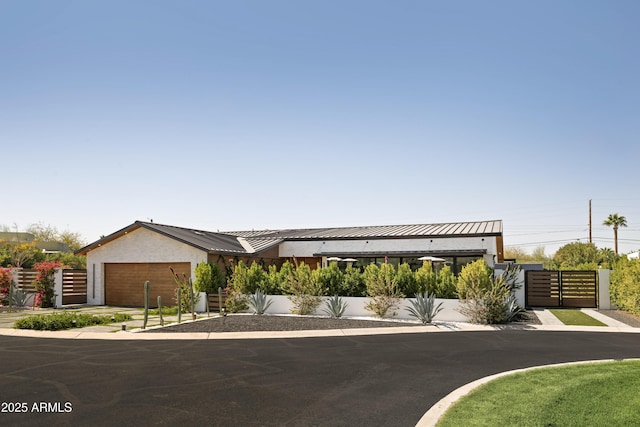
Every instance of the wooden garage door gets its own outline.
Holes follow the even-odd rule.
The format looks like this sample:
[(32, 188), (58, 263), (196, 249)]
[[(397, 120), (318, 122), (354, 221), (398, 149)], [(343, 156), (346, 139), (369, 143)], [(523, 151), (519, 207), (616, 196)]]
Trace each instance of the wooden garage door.
[(157, 307), (157, 296), (161, 295), (163, 306), (175, 306), (175, 290), (177, 286), (169, 269), (171, 265), (179, 275), (186, 274), (188, 278), (191, 274), (190, 263), (176, 262), (174, 263), (111, 263), (105, 264), (105, 299), (107, 305), (140, 307), (144, 307), (144, 281), (150, 281), (150, 307)]

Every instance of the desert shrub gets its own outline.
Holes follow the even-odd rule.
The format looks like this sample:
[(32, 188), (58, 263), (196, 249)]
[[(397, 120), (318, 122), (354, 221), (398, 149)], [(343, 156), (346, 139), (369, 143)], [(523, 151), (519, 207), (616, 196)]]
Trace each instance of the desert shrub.
[(623, 256), (615, 265), (615, 269), (611, 272), (610, 296), (613, 303), (621, 309), (640, 316), (640, 259), (629, 260)]
[(210, 263), (202, 262), (197, 264), (195, 271), (195, 275), (196, 279), (194, 283), (194, 287), (197, 292), (205, 292), (208, 294), (218, 293), (218, 288), (224, 286), (224, 273), (217, 263)]
[(247, 268), (246, 279), (247, 279), (246, 286), (244, 293), (249, 294), (254, 294), (258, 290), (264, 290), (268, 283), (268, 276), (267, 272), (263, 269), (262, 265), (254, 261), (248, 269)]
[(431, 294), (436, 293), (437, 287), (437, 283), (435, 271), (433, 269), (432, 264), (428, 261), (423, 261), (423, 265), (415, 272), (415, 276), (417, 287), (417, 291), (407, 295), (412, 295), (416, 293), (424, 293)]
[[(194, 288), (194, 286), (190, 276), (185, 273), (180, 274), (176, 273), (172, 267), (169, 267), (171, 273), (176, 283), (177, 287), (175, 291), (175, 299), (176, 305), (180, 307), (181, 312), (191, 312), (195, 318), (195, 306), (200, 298), (199, 294)], [(178, 293), (180, 296), (178, 299)]]
[(284, 292), (284, 290), (287, 286), (287, 281), (289, 280), (289, 276), (294, 273), (294, 269), (293, 265), (289, 261), (285, 261), (279, 269), (274, 265), (270, 265), (267, 277), (267, 294), (274, 295), (282, 295)]
[(228, 280), (226, 289), (227, 295), (225, 304), (227, 311), (233, 313), (249, 309), (247, 291), (248, 287), (248, 269), (242, 261), (239, 261), (232, 269), (232, 273), (230, 279)]
[(344, 276), (338, 267), (337, 262), (331, 262), (326, 268), (319, 268), (315, 271), (317, 275), (317, 280), (325, 295), (337, 295), (343, 292), (343, 288)]
[(235, 313), (243, 311), (249, 309), (248, 302), (248, 296), (233, 289), (227, 288), (227, 296), (225, 301), (226, 311), (231, 313)]
[(472, 288), (478, 291), (491, 288), (493, 277), (493, 270), (488, 266), (484, 260), (479, 259), (463, 267), (458, 277), (457, 284), (457, 292), (460, 299), (465, 299), (467, 295), (467, 290)]
[(468, 286), (465, 290), (465, 297), (462, 301), (460, 312), (466, 316), (472, 323), (487, 324), (501, 324), (510, 322), (517, 319), (524, 314), (524, 309), (517, 305), (515, 298), (512, 292), (513, 288), (513, 283), (509, 283), (507, 274), (502, 274), (496, 278), (492, 278), (487, 286), (483, 281), (470, 281)]
[(281, 288), (284, 281), (283, 274), (281, 274), (281, 268), (280, 270), (274, 265), (269, 265), (266, 278), (266, 282), (264, 284), (264, 292), (269, 295), (280, 295), (282, 292)]
[(25, 317), (20, 319), (14, 324), (14, 328), (19, 329), (47, 330), (54, 331), (68, 329), (75, 327), (79, 328), (88, 326), (109, 324), (115, 322), (121, 322), (128, 321), (132, 319), (131, 315), (118, 313), (111, 315), (107, 315), (97, 316), (84, 313), (68, 312), (62, 312), (46, 315), (34, 315)]
[(290, 271), (284, 285), (284, 290), (288, 295), (288, 297), (293, 304), (292, 313), (297, 314), (304, 315), (313, 313), (322, 300), (323, 290), (317, 279), (317, 272), (315, 275), (307, 264), (301, 263), (295, 269)]
[(369, 264), (365, 269), (363, 274), (368, 296), (372, 299), (366, 304), (365, 308), (380, 317), (384, 317), (391, 313), (391, 315), (396, 315), (395, 310), (398, 306), (403, 295), (398, 288), (395, 270), (392, 264), (385, 263), (379, 267), (374, 264)]
[(0, 302), (3, 305), (7, 305), (9, 301), (8, 302), (10, 290), (12, 279), (13, 281), (11, 270), (7, 268), (0, 267)]
[(437, 276), (437, 285), (435, 293), (436, 297), (441, 298), (456, 298), (457, 294), (457, 289), (456, 285), (457, 283), (456, 278), (452, 270), (448, 265), (444, 265), (440, 270)]
[(57, 261), (64, 265), (68, 268), (77, 269), (86, 269), (86, 256), (79, 256), (69, 252), (59, 252), (57, 253), (46, 254), (46, 261)]
[(45, 308), (54, 307), (56, 294), (55, 293), (55, 280), (54, 278), (55, 270), (64, 266), (58, 261), (45, 261), (34, 264), (34, 268), (37, 272), (37, 275), (34, 284), (36, 291), (34, 306)]
[(348, 265), (345, 270), (343, 277), (343, 287), (339, 295), (353, 297), (361, 297), (366, 295), (366, 287), (364, 281), (363, 276), (359, 268), (356, 268), (350, 265)]
[(416, 277), (408, 263), (403, 263), (398, 266), (396, 273), (397, 284), (399, 291), (405, 295), (414, 295), (420, 291)]
[(248, 267), (241, 260), (232, 267), (232, 274), (228, 282), (228, 286), (230, 289), (243, 294), (248, 294), (249, 284), (248, 271)]

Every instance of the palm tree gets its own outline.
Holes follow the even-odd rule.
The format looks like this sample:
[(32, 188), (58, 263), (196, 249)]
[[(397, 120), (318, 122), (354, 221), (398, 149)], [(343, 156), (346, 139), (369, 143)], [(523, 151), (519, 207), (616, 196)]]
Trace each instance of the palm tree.
[(602, 224), (608, 226), (613, 226), (614, 234), (614, 238), (615, 254), (618, 255), (618, 227), (627, 227), (627, 222), (625, 216), (620, 216), (616, 213), (614, 214), (610, 214), (607, 219)]

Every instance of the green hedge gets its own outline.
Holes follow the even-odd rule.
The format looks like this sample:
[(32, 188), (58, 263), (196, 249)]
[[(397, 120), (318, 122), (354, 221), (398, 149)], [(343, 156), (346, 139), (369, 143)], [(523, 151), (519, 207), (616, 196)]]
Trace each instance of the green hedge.
[(640, 259), (630, 260), (623, 258), (615, 265), (615, 268), (611, 274), (611, 278), (610, 293), (611, 301), (621, 309), (640, 316)]
[[(313, 293), (328, 296), (373, 296), (367, 291), (366, 280), (367, 276), (366, 272), (357, 267), (348, 266), (344, 271), (338, 268), (337, 263), (333, 262), (326, 267), (312, 270), (302, 262), (297, 267), (286, 261), (279, 270), (274, 266), (269, 266), (266, 272), (259, 263), (253, 262), (249, 267), (241, 261), (234, 266), (231, 277), (227, 278), (227, 289), (230, 295), (244, 295), (252, 294), (258, 290), (270, 295), (277, 295), (281, 294), (290, 295), (294, 293), (291, 288), (291, 284), (296, 282), (299, 269), (309, 270), (304, 278), (314, 290)], [(426, 292), (435, 294), (439, 298), (456, 298), (456, 279), (449, 266), (443, 266), (438, 274), (434, 272), (430, 263), (425, 261), (418, 271), (412, 271), (409, 265), (404, 263), (396, 267), (390, 264), (386, 267), (389, 271), (389, 279), (398, 287), (398, 291), (407, 297), (412, 297), (416, 294)], [(485, 271), (492, 271), (487, 266)]]
[(132, 319), (131, 315), (117, 313), (113, 315), (114, 321), (111, 320), (113, 316), (109, 315), (97, 316), (83, 313), (69, 312), (63, 312), (46, 315), (33, 315), (20, 319), (15, 323), (14, 328), (19, 329), (26, 329), (54, 331), (98, 325), (128, 321)]

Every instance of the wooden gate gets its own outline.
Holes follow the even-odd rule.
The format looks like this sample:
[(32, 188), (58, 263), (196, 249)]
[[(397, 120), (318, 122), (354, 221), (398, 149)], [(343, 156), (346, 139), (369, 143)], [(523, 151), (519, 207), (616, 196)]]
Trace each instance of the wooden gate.
[(85, 304), (87, 301), (87, 271), (83, 269), (64, 269), (62, 275), (62, 305), (71, 304)]
[(525, 276), (525, 305), (528, 307), (566, 307), (589, 308), (597, 307), (597, 288), (596, 271), (548, 271), (526, 271)]

